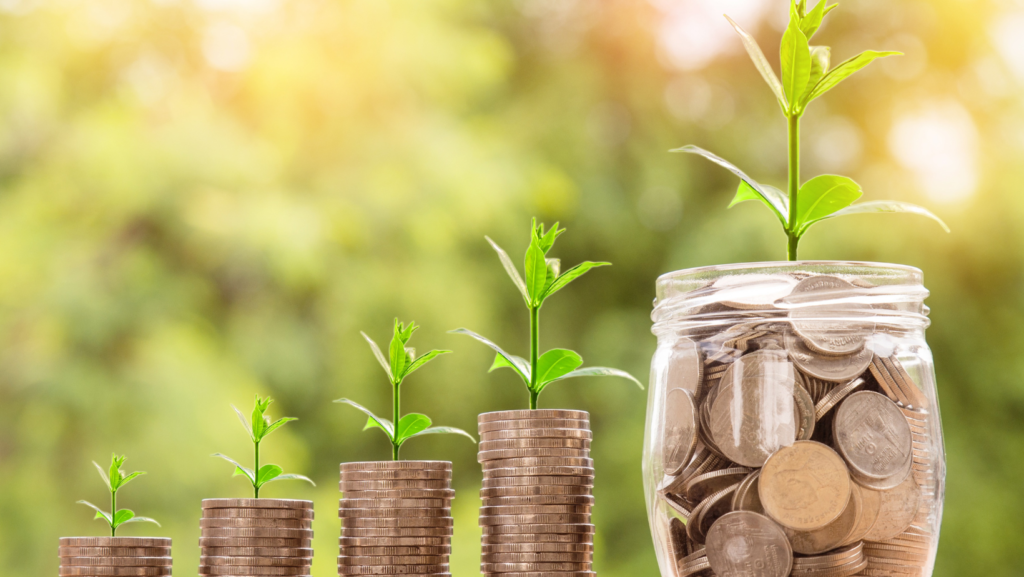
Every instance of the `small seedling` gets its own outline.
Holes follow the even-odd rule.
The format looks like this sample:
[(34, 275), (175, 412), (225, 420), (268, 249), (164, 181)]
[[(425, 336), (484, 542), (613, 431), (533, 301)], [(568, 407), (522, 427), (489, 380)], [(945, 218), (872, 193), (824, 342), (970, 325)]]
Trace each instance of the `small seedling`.
[(425, 415), (417, 413), (400, 414), (400, 396), (401, 386), (405, 378), (438, 356), (452, 352), (447, 350), (433, 350), (417, 358), (414, 349), (406, 346), (418, 327), (411, 321), (407, 327), (396, 318), (394, 322), (394, 333), (389, 348), (389, 356), (385, 357), (376, 343), (365, 333), (361, 333), (368, 343), (378, 361), (386, 373), (392, 388), (392, 420), (380, 418), (363, 406), (347, 398), (338, 399), (333, 402), (351, 405), (366, 414), (368, 419), (363, 430), (378, 428), (386, 434), (392, 446), (392, 459), (398, 461), (401, 446), (411, 438), (431, 434), (459, 434), (467, 437), (475, 443), (476, 439), (465, 431), (454, 427), (432, 426), (432, 420)]
[(117, 510), (116, 499), (116, 492), (129, 482), (142, 475), (146, 472), (136, 472), (126, 475), (120, 469), (127, 457), (113, 454), (108, 472), (93, 460), (93, 463), (107, 487), (110, 494), (111, 506), (111, 513), (106, 512), (89, 502), (82, 500), (76, 502), (85, 505), (96, 511), (94, 519), (104, 519), (110, 527), (110, 536), (115, 537), (117, 528), (123, 524), (137, 522), (149, 522), (160, 526), (156, 520), (147, 517), (137, 516), (129, 509)]
[(535, 218), (531, 227), (531, 241), (525, 256), (525, 282), (520, 275), (508, 254), (489, 238), (485, 237), (499, 257), (507, 273), (519, 290), (530, 313), (530, 360), (507, 353), (492, 341), (466, 328), (455, 329), (452, 333), (467, 335), (485, 344), (497, 353), (489, 372), (499, 368), (510, 368), (523, 380), (529, 392), (530, 409), (536, 409), (539, 396), (551, 383), (574, 377), (599, 376), (616, 376), (631, 380), (643, 389), (643, 385), (630, 374), (617, 369), (602, 367), (579, 368), (583, 363), (581, 356), (573, 351), (565, 349), (553, 349), (539, 355), (539, 311), (547, 299), (593, 268), (611, 265), (606, 262), (584, 262), (560, 273), (560, 260), (546, 257), (556, 239), (566, 230), (558, 228), (558, 223), (545, 232), (543, 223), (538, 226)]
[(235, 465), (233, 476), (241, 475), (247, 478), (252, 485), (254, 492), (254, 498), (259, 498), (259, 492), (261, 487), (270, 482), (285, 480), (304, 480), (315, 486), (314, 482), (305, 476), (294, 474), (285, 474), (280, 466), (272, 464), (260, 465), (260, 443), (268, 435), (288, 422), (298, 420), (291, 417), (283, 417), (272, 423), (266, 412), (273, 400), (269, 396), (263, 400), (257, 394), (250, 424), (242, 412), (233, 407), (254, 445), (254, 469), (245, 467), (226, 455), (217, 453), (212, 456), (221, 458)]
[(864, 51), (830, 69), (831, 49), (827, 46), (810, 46), (809, 41), (821, 26), (824, 17), (838, 5), (826, 5), (827, 0), (821, 0), (813, 9), (807, 10), (807, 0), (791, 0), (789, 24), (782, 38), (780, 52), (782, 79), (778, 78), (754, 38), (727, 16), (730, 23), (739, 34), (750, 57), (777, 99), (788, 124), (788, 192), (757, 182), (731, 163), (704, 149), (691, 145), (672, 150), (700, 155), (729, 170), (741, 179), (738, 190), (728, 208), (749, 200), (758, 200), (770, 209), (780, 221), (788, 238), (788, 259), (796, 261), (799, 241), (812, 225), (826, 219), (852, 214), (901, 212), (923, 215), (936, 221), (949, 233), (945, 223), (927, 209), (909, 203), (894, 201), (874, 201), (852, 204), (862, 196), (861, 186), (850, 178), (834, 175), (820, 175), (800, 184), (800, 121), (808, 105), (847, 78), (877, 59), (901, 54), (897, 52)]

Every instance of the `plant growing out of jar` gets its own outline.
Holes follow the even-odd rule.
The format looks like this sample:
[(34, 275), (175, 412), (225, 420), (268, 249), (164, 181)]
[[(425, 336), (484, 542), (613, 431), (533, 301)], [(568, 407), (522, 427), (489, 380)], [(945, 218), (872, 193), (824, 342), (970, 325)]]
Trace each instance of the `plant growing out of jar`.
[(292, 417), (283, 417), (272, 422), (266, 412), (273, 401), (270, 397), (262, 398), (256, 394), (254, 407), (251, 417), (251, 421), (246, 419), (245, 415), (236, 408), (232, 406), (254, 445), (254, 468), (248, 468), (231, 458), (221, 453), (216, 453), (212, 456), (221, 458), (235, 465), (233, 476), (243, 476), (252, 484), (254, 497), (259, 499), (259, 491), (267, 483), (284, 480), (302, 480), (316, 486), (312, 480), (302, 475), (294, 474), (285, 474), (280, 466), (273, 464), (260, 465), (260, 444), (265, 438), (288, 422), (298, 420)]
[(440, 355), (451, 353), (447, 350), (434, 350), (417, 357), (414, 348), (407, 346), (413, 334), (419, 327), (411, 320), (407, 326), (396, 318), (394, 322), (393, 335), (386, 358), (376, 343), (365, 333), (361, 333), (368, 343), (374, 355), (387, 375), (392, 391), (392, 419), (379, 417), (365, 407), (347, 398), (340, 398), (333, 402), (349, 405), (363, 412), (369, 418), (363, 430), (375, 428), (380, 429), (387, 437), (392, 448), (392, 459), (398, 462), (401, 447), (412, 438), (433, 434), (455, 434), (465, 436), (475, 443), (476, 439), (472, 435), (461, 429), (445, 426), (432, 426), (432, 420), (426, 415), (419, 413), (400, 414), (400, 397), (402, 384), (406, 378)]
[(102, 519), (109, 525), (111, 538), (115, 536), (117, 528), (126, 523), (143, 522), (153, 523), (160, 526), (156, 520), (148, 517), (136, 516), (132, 510), (126, 509), (117, 510), (117, 492), (129, 482), (147, 473), (140, 471), (126, 474), (121, 469), (127, 457), (112, 454), (111, 463), (107, 472), (97, 463), (93, 461), (110, 494), (110, 512), (105, 511), (90, 502), (82, 500), (76, 502), (85, 505), (96, 511), (94, 519)]
[(758, 182), (731, 163), (708, 151), (693, 145), (684, 146), (671, 151), (698, 154), (727, 169), (740, 178), (739, 187), (729, 207), (750, 200), (760, 201), (778, 218), (787, 236), (787, 253), (789, 261), (797, 261), (799, 241), (811, 226), (823, 220), (853, 214), (878, 213), (909, 213), (925, 216), (934, 220), (945, 230), (950, 231), (942, 220), (927, 209), (910, 203), (897, 201), (871, 201), (854, 204), (863, 194), (860, 185), (850, 178), (836, 175), (820, 175), (802, 183), (800, 179), (800, 133), (801, 119), (810, 104), (837, 86), (841, 82), (879, 58), (902, 55), (898, 52), (867, 50), (831, 68), (831, 47), (809, 44), (822, 24), (824, 17), (838, 5), (827, 5), (824, 0), (808, 11), (806, 0), (791, 0), (790, 21), (781, 41), (780, 57), (782, 77), (778, 77), (754, 38), (730, 18), (725, 16), (740, 36), (749, 56), (775, 96), (787, 121), (788, 161), (788, 181), (785, 192), (772, 186)]
[(497, 353), (490, 371), (508, 367), (521, 378), (529, 392), (529, 409), (537, 409), (539, 396), (550, 384), (570, 378), (594, 376), (611, 376), (629, 379), (643, 390), (643, 385), (629, 373), (618, 369), (603, 367), (592, 367), (580, 368), (583, 363), (582, 357), (572, 350), (556, 348), (540, 354), (539, 337), (541, 307), (549, 298), (592, 269), (612, 264), (607, 262), (582, 262), (565, 271), (560, 273), (560, 259), (546, 257), (556, 240), (566, 229), (558, 229), (558, 223), (546, 231), (543, 224), (538, 225), (534, 218), (531, 228), (531, 240), (524, 259), (524, 276), (520, 275), (514, 263), (505, 251), (489, 238), (485, 237), (497, 254), (505, 270), (521, 294), (530, 316), (530, 345), (529, 360), (509, 353), (487, 338), (465, 328), (455, 329), (451, 333), (467, 335), (488, 346)]

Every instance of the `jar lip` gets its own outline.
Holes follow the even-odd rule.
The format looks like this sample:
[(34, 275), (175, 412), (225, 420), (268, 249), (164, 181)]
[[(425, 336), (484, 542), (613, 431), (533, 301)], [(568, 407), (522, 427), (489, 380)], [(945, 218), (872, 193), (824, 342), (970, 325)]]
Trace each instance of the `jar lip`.
[(854, 275), (856, 270), (880, 272), (889, 271), (893, 272), (904, 273), (908, 279), (920, 282), (923, 275), (921, 269), (908, 265), (862, 261), (802, 260), (798, 261), (771, 261), (736, 263), (713, 265), (683, 269), (662, 274), (657, 279), (656, 283), (660, 285), (667, 281), (682, 280), (692, 277), (698, 277), (715, 273), (732, 273), (743, 270), (749, 270), (753, 272), (763, 270), (778, 270), (808, 268), (819, 270), (824, 268), (845, 269), (853, 269), (844, 271), (839, 270), (835, 271)]

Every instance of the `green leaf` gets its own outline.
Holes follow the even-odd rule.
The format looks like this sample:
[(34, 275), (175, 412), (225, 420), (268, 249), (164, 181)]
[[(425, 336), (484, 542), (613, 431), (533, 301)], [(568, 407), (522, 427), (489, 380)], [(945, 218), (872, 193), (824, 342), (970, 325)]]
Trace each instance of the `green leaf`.
[(788, 102), (784, 93), (782, 84), (754, 38), (746, 32), (734, 21), (728, 16), (724, 16), (734, 28), (741, 38), (745, 48), (756, 67), (777, 98), (783, 110), (787, 111), (789, 107)]
[[(462, 334), (473, 338), (493, 349), (499, 356), (503, 357), (508, 364), (502, 366), (507, 366), (515, 370), (528, 386), (530, 382), (530, 368), (523, 358), (508, 354), (497, 345), (485, 337), (462, 327), (448, 332), (455, 334)], [(492, 366), (492, 370), (498, 367)]]
[(811, 68), (810, 77), (804, 95), (801, 100), (801, 108), (806, 106), (812, 90), (824, 76), (828, 71), (830, 65), (831, 51), (830, 47), (824, 46), (815, 46), (811, 48)]
[(546, 265), (546, 274), (544, 286), (546, 290), (542, 296), (542, 301), (548, 293), (549, 288), (559, 275), (560, 271), (560, 259), (547, 258), (549, 259), (545, 259)]
[(538, 306), (542, 301), (542, 297), (546, 288), (547, 272), (547, 265), (544, 252), (538, 245), (536, 241), (533, 241), (528, 249), (525, 258), (525, 271), (527, 291), (530, 297), (529, 302), (531, 306)]
[(111, 490), (115, 491), (120, 487), (121, 477), (120, 466), (126, 461), (124, 456), (119, 457), (115, 454), (112, 454), (111, 464), (109, 468), (109, 477)]
[(113, 486), (112, 488), (111, 483), (106, 471), (97, 463), (93, 461), (94, 466), (95, 466), (109, 491), (113, 491)]
[(821, 25), (825, 14), (826, 0), (820, 0), (817, 5), (802, 18), (799, 25), (802, 32), (808, 40), (817, 32)]
[(519, 290), (528, 305), (530, 300), (526, 285), (508, 254), (491, 239), (485, 236), (485, 238), (491, 246), (497, 253), (506, 272)]
[(398, 319), (395, 319), (394, 334), (389, 346), (389, 355), (392, 374), (396, 376), (402, 375), (407, 364), (407, 355), (405, 349), (406, 340), (403, 335), (404, 329), (399, 323)]
[(118, 488), (124, 487), (127, 484), (132, 480), (142, 475), (146, 475), (146, 472), (140, 472), (134, 472), (128, 475), (121, 480)]
[(513, 361), (513, 363), (500, 354), (496, 354), (494, 362), (487, 372), (492, 372), (497, 369), (508, 367), (518, 372), (525, 371), (528, 375), (530, 370), (529, 363), (526, 359), (513, 355), (509, 355)]
[(242, 412), (238, 409), (232, 405), (232, 407), (235, 411), (244, 427), (250, 436), (255, 442), (255, 439), (252, 428)]
[(541, 300), (545, 300), (566, 286), (572, 281), (588, 272), (592, 269), (603, 266), (610, 266), (612, 263), (604, 262), (594, 262), (586, 261), (569, 269), (557, 277), (546, 290)]
[(124, 523), (128, 523), (145, 522), (156, 524), (157, 526), (161, 526), (159, 522), (152, 518), (141, 516), (135, 516), (128, 520), (124, 521)]
[(831, 214), (828, 218), (856, 214), (881, 213), (904, 213), (915, 214), (929, 218), (933, 220), (939, 224), (945, 232), (949, 233), (950, 229), (943, 220), (925, 208), (909, 203), (897, 201), (871, 201), (852, 205)]
[(305, 476), (297, 474), (281, 474), (266, 480), (263, 484), (284, 480), (302, 480), (308, 482), (314, 486), (316, 486), (312, 480)]
[(235, 465), (235, 469), (232, 476), (242, 475), (249, 479), (251, 483), (256, 484), (256, 477), (254, 471), (251, 469), (242, 465), (228, 456), (218, 453), (212, 454), (212, 456), (221, 458)]
[(394, 440), (395, 437), (394, 426), (389, 420), (379, 418), (368, 409), (357, 403), (347, 398), (342, 398), (334, 401), (336, 403), (347, 404), (363, 412), (369, 419), (367, 425), (364, 429), (375, 427), (379, 428), (386, 433), (389, 439)]
[(671, 150), (670, 152), (681, 152), (699, 155), (727, 169), (751, 187), (767, 204), (776, 214), (783, 223), (787, 222), (788, 208), (788, 200), (781, 200), (787, 197), (776, 189), (772, 189), (755, 181), (734, 165), (709, 151), (693, 145), (688, 145), (683, 147)]
[(861, 197), (862, 193), (860, 186), (850, 178), (833, 175), (821, 175), (808, 181), (800, 187), (798, 199), (796, 233), (801, 236), (808, 226), (848, 206)]
[(387, 374), (390, 382), (394, 383), (395, 380), (389, 363), (377, 345), (366, 333), (361, 331), (360, 333), (369, 344), (376, 358)]
[(453, 352), (449, 350), (433, 350), (415, 359), (411, 364), (410, 364), (405, 373), (401, 376), (400, 380), (405, 378), (438, 356)]
[(271, 433), (282, 426), (288, 422), (295, 421), (299, 420), (297, 418), (289, 417), (283, 417), (268, 426), (263, 432), (261, 439), (266, 438)]
[(265, 402), (257, 395), (251, 418), (252, 432), (254, 441), (258, 442), (263, 437), (263, 431), (267, 424), (264, 414), (270, 403), (269, 396)]
[(128, 522), (135, 517), (134, 512), (128, 509), (123, 509), (117, 511), (114, 516), (113, 522), (111, 524), (113, 528), (117, 528), (124, 523)]
[(461, 429), (453, 427), (441, 426), (431, 427), (410, 436), (409, 438), (433, 434), (455, 434), (465, 436), (477, 444), (477, 440), (469, 433)]
[(864, 52), (841, 63), (825, 75), (810, 92), (807, 103), (823, 95), (845, 79), (877, 59), (895, 55), (902, 55), (902, 53), (893, 51), (883, 52), (870, 50)]
[(782, 82), (785, 93), (791, 105), (791, 113), (795, 112), (807, 87), (811, 70), (811, 62), (810, 51), (807, 38), (796, 23), (791, 22), (783, 35), (780, 54), (782, 71)]
[(89, 502), (84, 500), (80, 500), (76, 502), (76, 503), (85, 505), (93, 509), (96, 513), (94, 519), (104, 519), (109, 524), (113, 522), (109, 514), (105, 512), (101, 509)]
[(636, 384), (643, 390), (643, 384), (627, 372), (612, 368), (602, 367), (587, 367), (589, 368), (578, 369), (564, 375), (545, 384), (541, 390), (551, 383), (570, 378), (598, 376), (598, 377), (611, 376), (625, 378), (630, 380)]
[(537, 225), (536, 218), (532, 218), (532, 242), (535, 242), (544, 253), (549, 252), (558, 236), (565, 232), (565, 229), (558, 229), (559, 223), (557, 222), (545, 233), (543, 224)]
[(787, 195), (778, 189), (767, 185), (761, 185), (762, 189), (767, 195), (767, 197), (762, 195), (745, 181), (741, 180), (736, 194), (728, 207), (729, 208), (746, 201), (755, 200), (760, 202), (769, 208), (777, 217), (785, 229), (788, 229), (788, 221), (786, 215), (788, 215), (789, 200)]
[(544, 353), (538, 358), (537, 375), (537, 381), (540, 386), (564, 376), (576, 369), (583, 363), (582, 358), (578, 354), (573, 351), (565, 349), (553, 349)]
[(430, 427), (432, 423), (431, 419), (425, 415), (416, 413), (410, 413), (401, 417), (398, 423), (397, 429), (396, 442), (400, 444), (412, 436)]
[(259, 487), (266, 483), (270, 479), (276, 477), (284, 471), (280, 466), (272, 464), (267, 464), (260, 467), (260, 468), (256, 476), (255, 486)]

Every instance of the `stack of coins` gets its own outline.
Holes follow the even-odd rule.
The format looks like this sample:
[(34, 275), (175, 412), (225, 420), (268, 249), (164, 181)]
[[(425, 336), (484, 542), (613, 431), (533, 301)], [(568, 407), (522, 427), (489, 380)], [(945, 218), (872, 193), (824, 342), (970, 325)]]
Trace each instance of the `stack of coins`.
[(338, 505), (342, 523), (338, 562), (338, 575), (450, 575), (449, 560), (453, 530), (451, 507), (454, 491), (451, 487), (452, 466), (450, 462), (432, 461), (393, 461), (389, 462), (358, 462), (341, 464), (340, 490), (344, 494)]
[(591, 522), (594, 475), (593, 463), (589, 456), (592, 434), (589, 427), (589, 416), (587, 412), (562, 410), (525, 410), (487, 413), (479, 415), (480, 450), (478, 458), (483, 467), (482, 507), (479, 522), (483, 530), (481, 571), (487, 575), (529, 576), (556, 575), (561, 577), (593, 575), (592, 566), (594, 526)]
[(59, 553), (60, 559), (59, 576), (157, 576), (172, 575), (171, 538), (127, 537), (70, 537), (60, 539)]
[(199, 575), (272, 576), (309, 576), (313, 556), (312, 541), (313, 502), (302, 500), (262, 499), (207, 499), (202, 502)]

